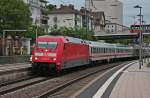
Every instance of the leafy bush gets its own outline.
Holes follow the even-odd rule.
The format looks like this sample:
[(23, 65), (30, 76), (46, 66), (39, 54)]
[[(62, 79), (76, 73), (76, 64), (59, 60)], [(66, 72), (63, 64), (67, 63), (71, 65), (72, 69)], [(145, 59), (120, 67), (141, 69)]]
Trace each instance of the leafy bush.
[(73, 28), (61, 27), (58, 29), (52, 28), (50, 34), (51, 35), (58, 35), (69, 36), (83, 39), (90, 40), (95, 40), (93, 39), (94, 33), (93, 31), (89, 31), (85, 29), (87, 28)]

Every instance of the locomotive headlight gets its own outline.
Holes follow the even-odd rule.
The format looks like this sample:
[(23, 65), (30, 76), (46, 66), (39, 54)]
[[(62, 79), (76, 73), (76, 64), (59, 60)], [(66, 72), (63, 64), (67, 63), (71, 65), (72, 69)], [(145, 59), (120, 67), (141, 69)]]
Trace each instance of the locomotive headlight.
[(53, 61), (56, 61), (56, 58), (53, 58)]
[(48, 56), (52, 57), (56, 57), (56, 53), (49, 53)]
[(36, 58), (35, 56), (35, 60), (38, 60), (37, 56)]

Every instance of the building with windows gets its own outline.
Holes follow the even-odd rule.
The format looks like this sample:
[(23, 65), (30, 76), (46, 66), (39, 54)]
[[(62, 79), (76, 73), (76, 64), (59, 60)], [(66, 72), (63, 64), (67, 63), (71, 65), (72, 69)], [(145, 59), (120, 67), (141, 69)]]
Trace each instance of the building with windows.
[(97, 35), (101, 32), (104, 32), (105, 30), (105, 17), (104, 12), (92, 12), (93, 22), (93, 29), (95, 33), (95, 35)]
[(80, 10), (80, 14), (82, 17), (82, 22), (81, 20), (82, 24), (82, 27), (87, 28), (87, 30), (93, 30), (94, 29), (93, 24), (93, 19), (92, 12), (91, 12), (85, 8), (83, 6)]
[[(116, 26), (112, 28), (114, 28), (113, 31), (117, 31), (118, 32), (122, 31), (122, 29), (121, 24), (122, 26), (123, 24), (123, 5), (121, 1), (117, 0), (92, 0), (92, 3), (91, 0), (85, 0), (85, 4), (86, 8), (92, 10), (92, 12), (97, 12), (101, 11), (105, 13), (105, 20), (112, 22), (110, 23), (115, 23), (120, 25), (121, 26)], [(111, 24), (108, 24), (108, 28), (110, 25)]]
[(67, 27), (76, 28), (80, 28), (85, 27), (89, 30), (93, 29), (92, 28), (92, 19), (89, 14), (89, 11), (88, 11), (83, 8), (80, 9), (82, 10), (79, 10), (75, 9), (73, 5), (69, 4), (71, 5), (65, 6), (67, 5), (60, 5), (60, 8), (53, 9), (53, 10), (49, 12), (48, 16), (49, 16), (48, 24), (51, 30), (51, 28), (54, 28)]
[(73, 27), (71, 28), (80, 27), (82, 26), (81, 20), (82, 18), (79, 11), (73, 8), (75, 7), (72, 5), (67, 6), (63, 5), (61, 5), (60, 8), (53, 9), (53, 10), (48, 13), (49, 18), (48, 23), (49, 27), (52, 28), (68, 27)]
[(29, 5), (32, 15), (32, 17), (31, 15), (33, 25), (43, 26), (47, 25), (48, 21), (48, 17), (47, 12), (48, 10), (46, 8), (46, 4), (49, 3), (45, 0), (22, 0)]
[(97, 32), (104, 31), (105, 25), (105, 19), (104, 12), (92, 12), (88, 10), (87, 9), (82, 7), (80, 10), (76, 10), (73, 5), (65, 6), (67, 5), (61, 5), (60, 8), (53, 9), (50, 13), (49, 11), (48, 17), (49, 16), (48, 24), (50, 28), (58, 28), (63, 27), (80, 28), (86, 28), (88, 30), (92, 30), (96, 32), (97, 30)]

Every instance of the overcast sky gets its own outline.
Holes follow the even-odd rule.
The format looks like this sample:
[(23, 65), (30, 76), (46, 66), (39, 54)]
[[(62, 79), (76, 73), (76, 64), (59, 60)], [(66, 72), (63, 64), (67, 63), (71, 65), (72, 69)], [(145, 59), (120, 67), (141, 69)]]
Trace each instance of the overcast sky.
[[(134, 18), (133, 17), (139, 14), (139, 9), (136, 9), (132, 7), (136, 5), (137, 5), (137, 4), (143, 7), (142, 10), (142, 14), (144, 15), (144, 19), (148, 25), (149, 23), (150, 25), (150, 0), (119, 0), (123, 2), (124, 12), (124, 25), (129, 26), (129, 25), (135, 23), (133, 22), (138, 23), (139, 23), (138, 18), (137, 16), (134, 22)], [(79, 7), (84, 6), (84, 4), (85, 0), (47, 0), (52, 4), (58, 5), (61, 4), (74, 4), (76, 8), (81, 8)]]

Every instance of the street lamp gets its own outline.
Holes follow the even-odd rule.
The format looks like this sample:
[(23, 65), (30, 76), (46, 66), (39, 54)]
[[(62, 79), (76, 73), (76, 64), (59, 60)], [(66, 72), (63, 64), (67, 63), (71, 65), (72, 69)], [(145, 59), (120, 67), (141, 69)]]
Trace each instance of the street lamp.
[(143, 62), (142, 59), (142, 31), (141, 30), (142, 26), (141, 25), (142, 21), (142, 17), (141, 13), (142, 7), (138, 5), (137, 5), (133, 7), (135, 8), (139, 8), (140, 10), (140, 15), (139, 13), (140, 19), (140, 30), (139, 34), (140, 32), (139, 39), (139, 44), (140, 48), (139, 53), (139, 69), (141, 69), (142, 63)]

